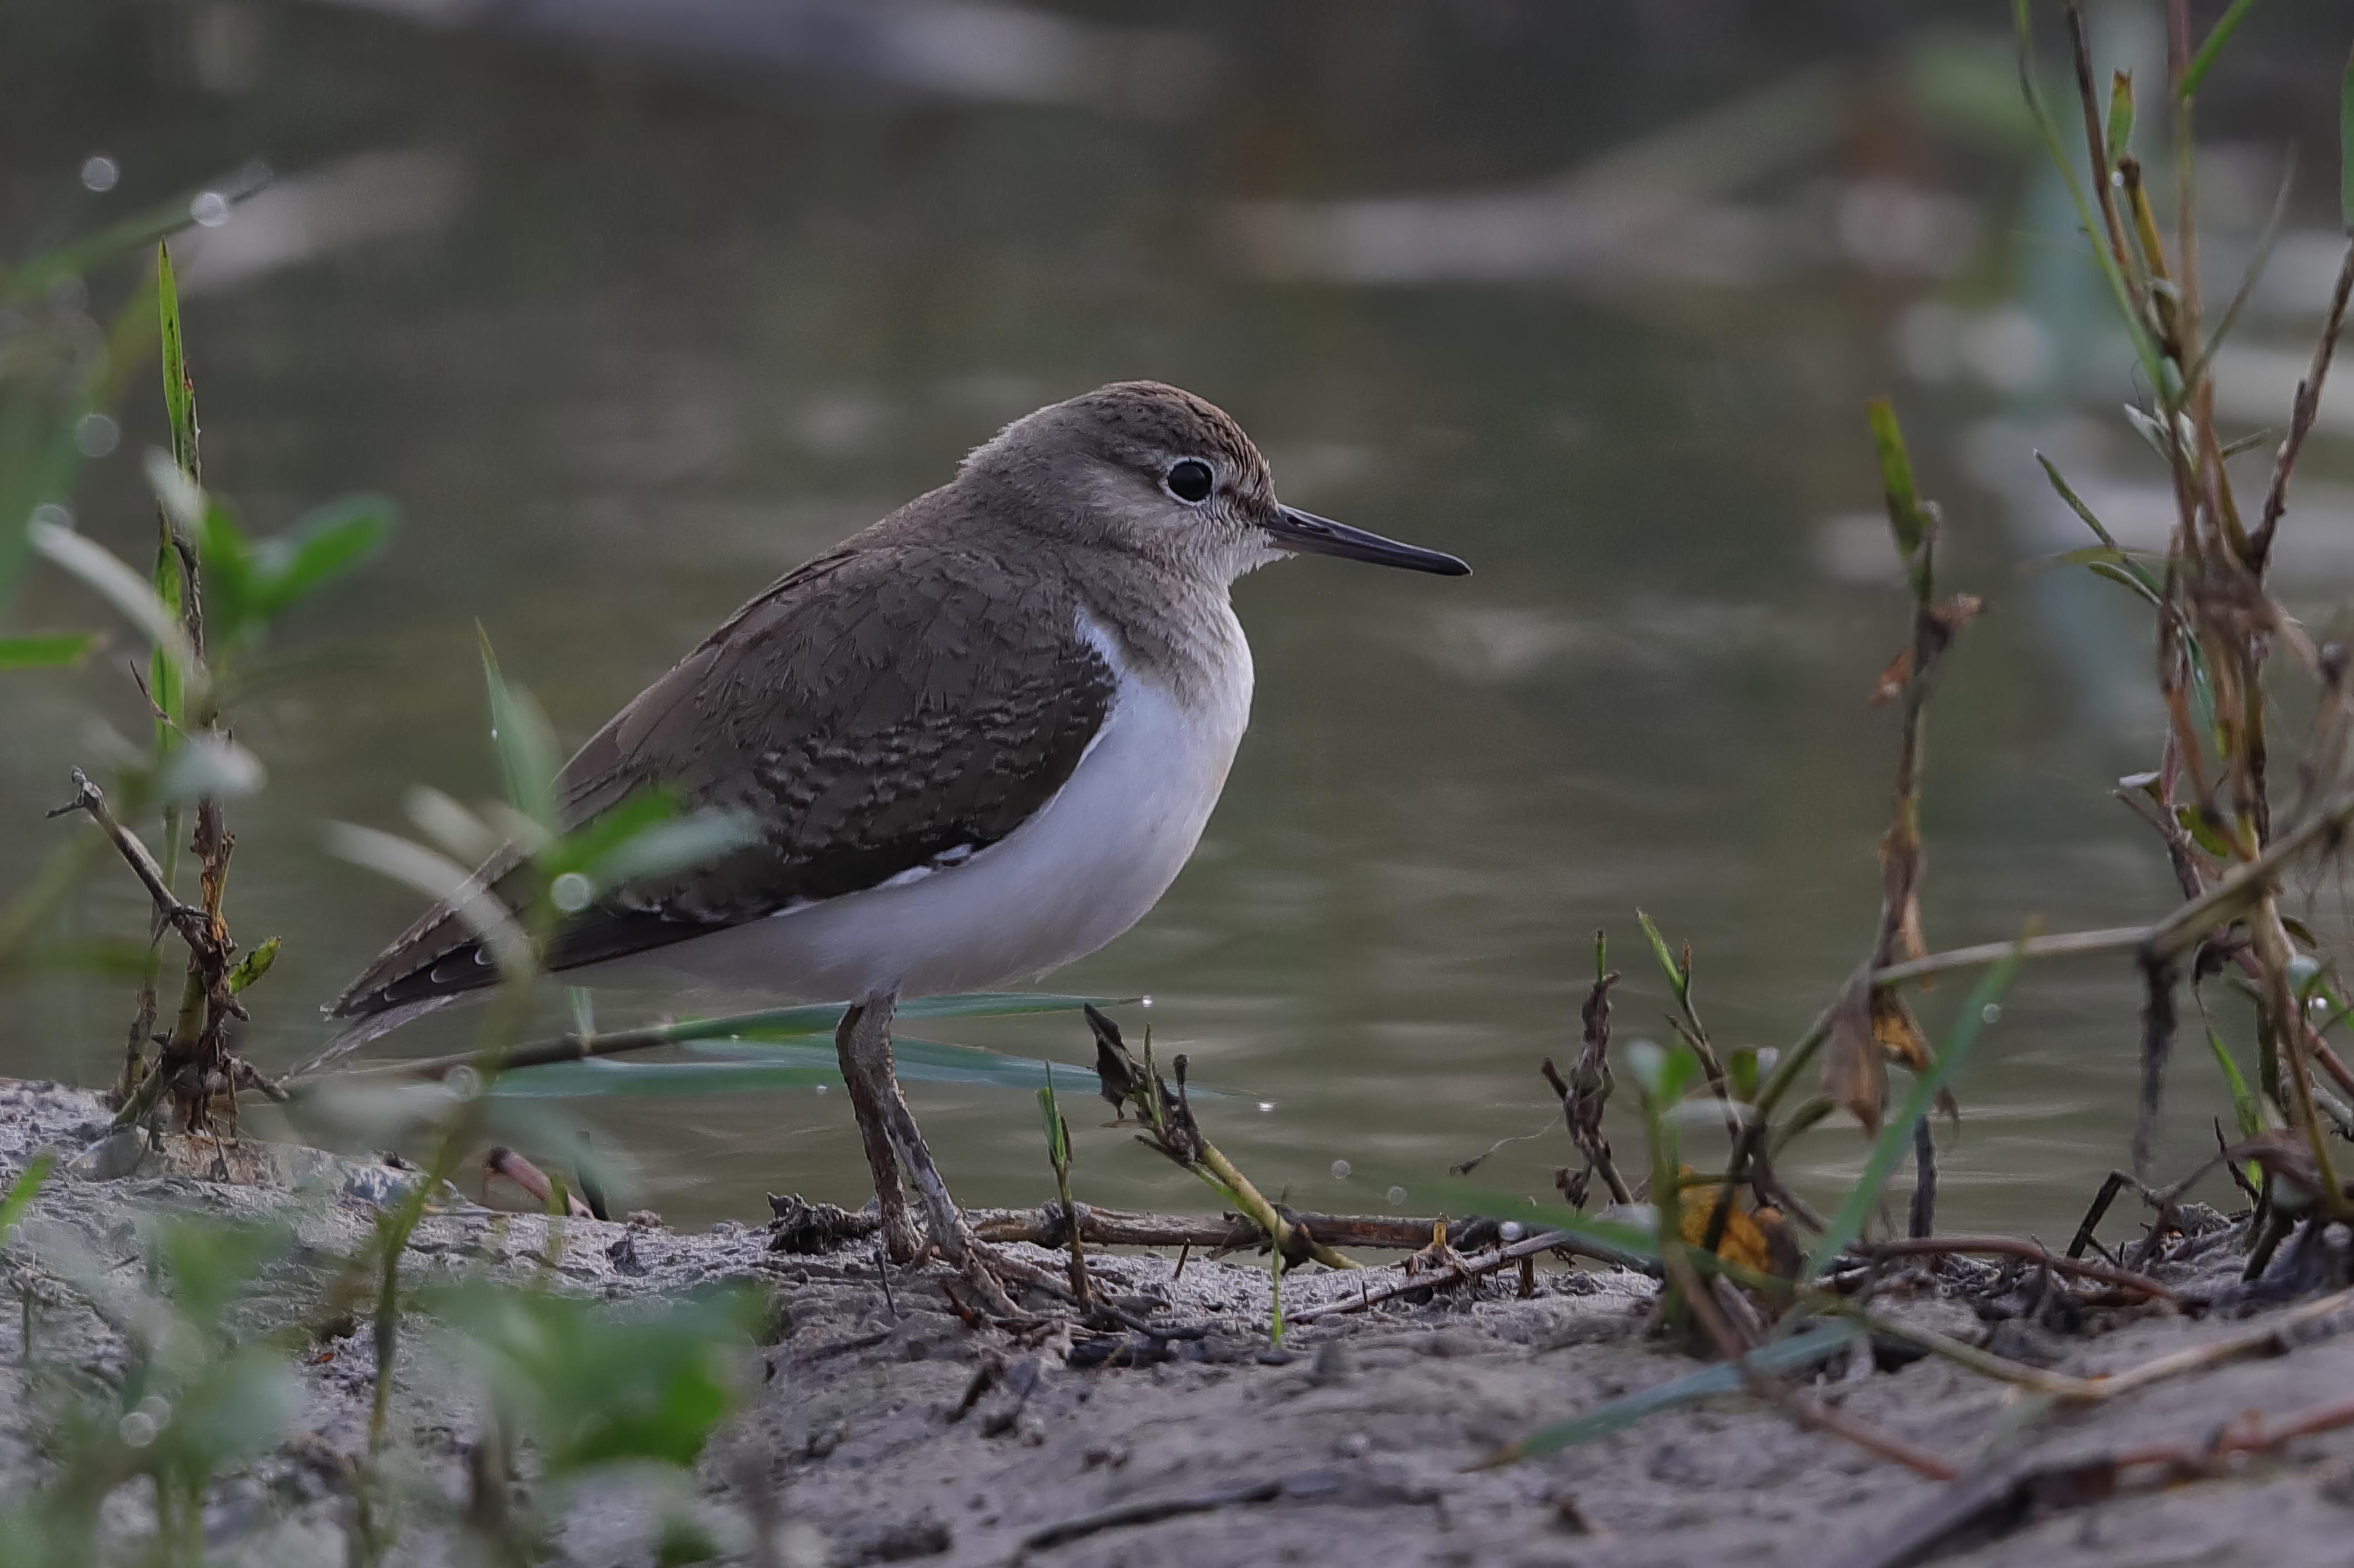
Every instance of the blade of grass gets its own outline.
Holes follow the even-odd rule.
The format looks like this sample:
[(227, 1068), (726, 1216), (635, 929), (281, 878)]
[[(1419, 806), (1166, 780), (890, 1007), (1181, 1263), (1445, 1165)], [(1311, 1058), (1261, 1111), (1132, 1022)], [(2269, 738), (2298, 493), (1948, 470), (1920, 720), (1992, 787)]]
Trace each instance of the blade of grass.
[(0, 637), (0, 670), (67, 667), (79, 664), (104, 643), (99, 634), (65, 633), (59, 634)]
[(2178, 88), (2178, 100), (2186, 103), (2195, 96), (2203, 79), (2254, 5), (2256, 0), (2235, 0), (2216, 24), (2182, 73)]
[(0, 1239), (4, 1239), (19, 1221), (50, 1172), (56, 1157), (47, 1150), (34, 1156), (18, 1176), (4, 1200), (0, 1200)]

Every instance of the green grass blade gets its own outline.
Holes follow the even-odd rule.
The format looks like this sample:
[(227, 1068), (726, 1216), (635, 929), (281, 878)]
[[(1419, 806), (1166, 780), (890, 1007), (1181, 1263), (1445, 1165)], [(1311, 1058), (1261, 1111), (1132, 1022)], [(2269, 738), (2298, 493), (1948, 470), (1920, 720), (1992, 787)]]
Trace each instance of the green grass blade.
[(0, 1201), (0, 1239), (4, 1239), (19, 1221), (50, 1172), (54, 1163), (54, 1155), (44, 1150), (30, 1160), (11, 1187), (5, 1199)]
[(1938, 1094), (1958, 1074), (1974, 1047), (1988, 1010), (1998, 1005), (2016, 975), (2022, 953), (2016, 944), (2010, 953), (1991, 968), (1965, 1001), (1933, 1066), (1926, 1072), (1916, 1075), (1898, 1114), (1885, 1124), (1858, 1180), (1809, 1255), (1799, 1277), (1802, 1282), (1816, 1278), (1827, 1264), (1857, 1237), (1878, 1202), (1882, 1186), (1911, 1145), (1914, 1125), (1925, 1116)]
[(0, 670), (67, 667), (79, 664), (102, 644), (103, 639), (98, 634), (69, 633), (0, 637)]
[(486, 630), (477, 627), (493, 739), (509, 800), (518, 811), (554, 836), (557, 832), (555, 783), (557, 769), (555, 741), (546, 718), (528, 694), (504, 681)]
[[(900, 1076), (916, 1081), (970, 1084), (1040, 1090), (1049, 1083), (1051, 1065), (1044, 1060), (1013, 1056), (970, 1046), (894, 1036), (894, 1058)], [(750, 1065), (815, 1067), (832, 1074), (838, 1059), (831, 1035), (770, 1043), (728, 1040), (687, 1043), (684, 1048), (693, 1055)], [(1212, 1091), (1200, 1091), (1204, 1097), (1216, 1097)]]
[[(1741, 1391), (1745, 1383), (1741, 1364), (1722, 1362), (1607, 1403), (1570, 1420), (1545, 1426), (1505, 1446), (1482, 1462), (1481, 1468), (1499, 1466), (1577, 1446), (1626, 1428), (1655, 1413), (1705, 1398)], [(1743, 1361), (1751, 1371), (1770, 1374), (1797, 1370), (1829, 1359), (1864, 1337), (1861, 1325), (1838, 1321), (1751, 1351)]]
[(2240, 1133), (2243, 1139), (2253, 1137), (2264, 1130), (2264, 1117), (2261, 1103), (2245, 1080), (2229, 1049), (2216, 1030), (2210, 1028), (2207, 1033), (2209, 1044), (2226, 1081)]
[(1659, 931), (1645, 912), (1638, 908), (1637, 912), (1638, 923), (1660, 968), (1680, 1001), (1684, 996), (1688, 980), (1681, 967), (1671, 952)]
[(2256, 0), (2235, 0), (2217, 22), (2185, 69), (2178, 85), (2178, 99), (2186, 104), (2195, 96), (2205, 76), (2254, 5)]
[[(793, 1040), (832, 1036), (846, 1011), (843, 1003), (825, 1003), (793, 1006), (680, 1022), (663, 1027), (663, 1038), (675, 1043), (735, 1037), (747, 1040)], [(1134, 999), (1020, 992), (980, 992), (908, 999), (896, 1005), (895, 1019), (900, 1021), (1009, 1016), (1079, 1011), (1087, 1006), (1112, 1007)]]
[(561, 1098), (741, 1094), (839, 1083), (836, 1067), (779, 1064), (716, 1062), (631, 1063), (590, 1059), (509, 1071), (503, 1074), (488, 1093), (504, 1098)]
[(379, 552), (394, 529), (397, 514), (391, 501), (378, 495), (356, 495), (341, 499), (309, 512), (284, 532), (262, 541), (252, 552), (259, 615), (277, 615), (334, 577), (356, 567)]

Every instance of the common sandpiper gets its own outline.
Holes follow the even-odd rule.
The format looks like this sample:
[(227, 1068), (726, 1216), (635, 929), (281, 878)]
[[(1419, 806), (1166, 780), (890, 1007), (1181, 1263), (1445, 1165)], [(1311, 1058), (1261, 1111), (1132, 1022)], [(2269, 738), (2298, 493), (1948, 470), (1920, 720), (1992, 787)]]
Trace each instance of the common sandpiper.
[[(577, 984), (657, 967), (677, 976), (807, 1001), (847, 1001), (836, 1044), (892, 1254), (905, 1262), (922, 1250), (900, 1183), (905, 1170), (941, 1256), (1003, 1300), (897, 1088), (888, 1031), (899, 998), (991, 989), (1035, 978), (1104, 946), (1151, 909), (1189, 858), (1218, 799), (1248, 719), (1254, 663), (1229, 596), (1236, 578), (1287, 554), (1318, 554), (1459, 577), (1465, 563), (1280, 504), (1265, 459), (1233, 418), (1203, 398), (1158, 382), (1111, 384), (1019, 418), (966, 458), (955, 478), (780, 578), (621, 710), (562, 769), (558, 789), (563, 823), (578, 827), (645, 788), (664, 789), (684, 807), (739, 810), (758, 825), (756, 842), (695, 871), (620, 890), (567, 918), (549, 942), (545, 964)], [(373, 1033), (498, 979), (470, 927), (440, 905), (390, 945), (329, 1009)], [(480, 878), (498, 891), (520, 873), (493, 860)]]

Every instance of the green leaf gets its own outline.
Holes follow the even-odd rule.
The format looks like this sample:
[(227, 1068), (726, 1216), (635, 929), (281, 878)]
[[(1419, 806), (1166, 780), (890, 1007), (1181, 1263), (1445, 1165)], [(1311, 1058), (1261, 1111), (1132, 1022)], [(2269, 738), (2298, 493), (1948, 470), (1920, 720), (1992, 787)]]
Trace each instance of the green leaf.
[(451, 1351), (474, 1367), (505, 1430), (533, 1445), (549, 1478), (564, 1478), (602, 1466), (645, 1461), (684, 1468), (693, 1466), (735, 1402), (728, 1363), (733, 1352), (748, 1347), (762, 1305), (759, 1292), (738, 1286), (648, 1313), (619, 1313), (608, 1303), (557, 1294), (478, 1284), (429, 1294), (432, 1314), (460, 1330)]
[(680, 812), (674, 797), (664, 789), (642, 787), (549, 845), (539, 857), (540, 869), (549, 877), (578, 872), (582, 873), (599, 860), (618, 851), (639, 835), (679, 819)]
[(540, 826), (552, 839), (557, 832), (555, 784), (557, 768), (553, 731), (535, 701), (524, 691), (505, 683), (486, 631), (478, 627), (492, 731), (509, 800), (523, 816)]
[(201, 518), (195, 535), (202, 571), (208, 629), (216, 644), (234, 645), (265, 617), (249, 542), (228, 507), (199, 493)]
[[(769, 1039), (831, 1038), (846, 1010), (843, 1003), (828, 1003), (790, 1007), (681, 1022), (664, 1027), (663, 1038), (673, 1041), (723, 1038)], [(895, 1021), (1006, 1016), (1079, 1011), (1087, 1006), (1108, 1007), (1121, 1005), (1135, 999), (1018, 992), (980, 992), (903, 1000), (895, 1010)]]
[(2255, 0), (2234, 0), (2211, 30), (2183, 72), (2177, 90), (2179, 101), (2186, 104), (2195, 96), (2204, 78), (2249, 12), (2253, 9)]
[(1893, 405), (1886, 397), (1875, 397), (1868, 403), (1868, 419), (1882, 473), (1887, 514), (1898, 552), (1906, 564), (1916, 599), (1925, 603), (1932, 592), (1928, 558), (1924, 548), (1931, 535), (1932, 523), (1920, 497), (1913, 470)]
[[(913, 1080), (1035, 1089), (1048, 1086), (1052, 1065), (1043, 1060), (1013, 1056), (977, 1047), (894, 1035), (894, 1055), (900, 1075)], [(828, 1035), (792, 1041), (764, 1042), (736, 1040), (686, 1042), (683, 1048), (697, 1056), (723, 1058), (739, 1064), (819, 1068), (832, 1075), (838, 1064), (832, 1039)], [(1190, 1091), (1204, 1098), (1218, 1098), (1217, 1091), (1189, 1084)]]
[[(829, 1032), (787, 1040), (694, 1039), (680, 1042), (692, 1055), (717, 1060), (646, 1063), (597, 1058), (510, 1069), (501, 1076), (495, 1093), (527, 1097), (747, 1093), (839, 1082), (838, 1057)], [(1052, 1084), (1052, 1063), (960, 1044), (894, 1036), (896, 1072), (901, 1080), (1036, 1090)], [(1215, 1090), (1190, 1084), (1198, 1098), (1219, 1098)]]
[(1504, 1447), (1482, 1462), (1482, 1467), (1494, 1467), (1580, 1445), (1627, 1427), (1657, 1412), (1706, 1398), (1740, 1392), (1745, 1385), (1743, 1364), (1753, 1372), (1771, 1374), (1796, 1370), (1828, 1360), (1864, 1337), (1861, 1325), (1841, 1321), (1818, 1327), (1751, 1351), (1740, 1363), (1722, 1362), (1602, 1404), (1569, 1421), (1545, 1426)]
[(332, 578), (357, 567), (380, 550), (393, 529), (397, 514), (389, 499), (374, 495), (355, 495), (338, 500), (307, 513), (287, 530), (259, 543), (252, 558), (258, 613), (262, 619), (276, 616)]
[(45, 1150), (32, 1158), (11, 1186), (5, 1199), (0, 1199), (0, 1239), (4, 1239), (20, 1220), (53, 1168), (56, 1156)]
[(1916, 1075), (1899, 1112), (1885, 1124), (1857, 1181), (1812, 1251), (1799, 1277), (1802, 1283), (1816, 1278), (1827, 1264), (1857, 1237), (1879, 1202), (1881, 1191), (1901, 1158), (1910, 1150), (1914, 1128), (1967, 1062), (1990, 1009), (1997, 1007), (2014, 978), (2022, 958), (2018, 945), (1992, 967), (1964, 1002), (1934, 1064), (1927, 1072)]
[(1638, 923), (1674, 994), (1681, 1003), (1685, 998), (1688, 980), (1681, 967), (1666, 944), (1663, 938), (1647, 914), (1638, 908), (1637, 912)]
[(2107, 164), (2114, 169), (2129, 149), (2135, 117), (2135, 109), (2130, 71), (2117, 70), (2113, 73), (2106, 124), (2105, 141)]
[(2227, 1083), (2240, 1133), (2243, 1138), (2252, 1138), (2264, 1131), (2264, 1116), (2261, 1103), (2243, 1075), (2228, 1047), (2218, 1032), (2211, 1027), (2207, 1032), (2209, 1044)]
[(1047, 1065), (1044, 1084), (1036, 1090), (1036, 1098), (1041, 1113), (1046, 1137), (1050, 1164), (1058, 1171), (1069, 1162), (1069, 1149), (1066, 1126), (1059, 1111), (1054, 1083), (1051, 1065)]
[[(487, 1092), (498, 1098), (559, 1098), (743, 1094), (839, 1083), (839, 1070), (832, 1066), (691, 1062), (629, 1063), (594, 1058), (506, 1071)], [(902, 1078), (918, 1075), (902, 1072)]]
[(1734, 1049), (1725, 1061), (1728, 1087), (1734, 1099), (1744, 1104), (1754, 1103), (1761, 1078), (1758, 1050), (1755, 1046), (1744, 1045)]
[(2176, 817), (2179, 824), (2200, 848), (2222, 860), (2229, 861), (2237, 859), (2229, 842), (2224, 839), (2204, 811), (2193, 805), (2182, 805), (2176, 808)]
[(163, 388), (174, 466), (192, 482), (197, 479), (197, 429), (193, 386), (186, 360), (181, 315), (175, 281), (168, 247), (159, 240), (155, 251)]
[(0, 670), (63, 667), (77, 665), (104, 644), (104, 637), (94, 633), (66, 633), (0, 637)]
[(599, 895), (641, 880), (665, 878), (716, 863), (730, 853), (760, 842), (759, 823), (748, 812), (713, 809), (646, 828), (618, 843), (589, 863), (583, 873)]
[(228, 986), (232, 994), (240, 992), (265, 976), (270, 970), (281, 948), (281, 938), (271, 937), (248, 953), (230, 972), (228, 978)]

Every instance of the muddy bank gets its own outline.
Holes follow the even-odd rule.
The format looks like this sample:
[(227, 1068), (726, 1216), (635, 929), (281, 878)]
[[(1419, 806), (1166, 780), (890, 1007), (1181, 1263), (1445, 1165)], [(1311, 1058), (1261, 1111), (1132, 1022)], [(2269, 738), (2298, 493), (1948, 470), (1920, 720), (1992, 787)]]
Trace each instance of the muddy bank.
[[(1211, 1326), (1159, 1364), (1073, 1366), (1068, 1332), (975, 1333), (925, 1275), (885, 1281), (864, 1248), (811, 1256), (771, 1250), (768, 1226), (724, 1223), (700, 1234), (584, 1220), (563, 1224), (464, 1207), (427, 1218), (411, 1249), (411, 1280), (491, 1275), (631, 1303), (742, 1279), (769, 1294), (769, 1328), (743, 1370), (747, 1409), (704, 1457), (694, 1506), (730, 1560), (754, 1562), (753, 1520), (769, 1514), (778, 1562), (1096, 1564), (1336, 1563), (1593, 1564), (1835, 1563), (1924, 1513), (1944, 1489), (1735, 1396), (1668, 1412), (1589, 1445), (1497, 1470), (1465, 1467), (1532, 1427), (1692, 1371), (1696, 1363), (1641, 1338), (1649, 1282), (1617, 1269), (1545, 1270), (1524, 1300), (1510, 1270), (1487, 1286), (1296, 1327), (1270, 1355), (1264, 1268), (1144, 1255), (1097, 1257), (1098, 1277), (1140, 1317)], [(170, 1211), (282, 1219), (299, 1244), (267, 1285), (292, 1302), (366, 1240), (388, 1173), (353, 1162), (232, 1160), (212, 1151), (101, 1150), (103, 1107), (80, 1092), (17, 1084), (0, 1091), (0, 1174), (45, 1146), (89, 1157), (50, 1182), (0, 1257), (9, 1295), (32, 1306), (0, 1314), (0, 1476), (12, 1492), (41, 1476), (24, 1373), (29, 1324), (37, 1355), (101, 1369), (121, 1364), (122, 1338), (66, 1284), (60, 1260), (78, 1248), (112, 1267), (136, 1258), (141, 1216)], [(2343, 1563), (2354, 1531), (2354, 1432), (2338, 1430), (2166, 1489), (2059, 1509), (1940, 1557), (1956, 1563)], [(352, 1505), (341, 1460), (365, 1449), (374, 1355), (366, 1331), (327, 1337), (304, 1361), (295, 1434), (215, 1490), (205, 1514), (213, 1552), (229, 1562), (341, 1563)], [(1999, 1464), (2013, 1467), (2173, 1439), (2197, 1444), (2244, 1412), (2282, 1414), (2354, 1392), (2354, 1340), (2323, 1320), (2278, 1354), (2239, 1361), (2034, 1424), (2002, 1446)], [(1817, 1385), (1826, 1401), (1967, 1468), (2019, 1412), (2003, 1387), (1933, 1358), (1879, 1372), (1858, 1357)], [(481, 1416), (464, 1383), (427, 1348), (401, 1359), (392, 1423), (402, 1462), (421, 1483), (460, 1499)], [(2005, 1350), (2071, 1372), (2097, 1374), (2247, 1330), (2248, 1320), (2136, 1314), (2104, 1331), (2068, 1335), (2015, 1321), (1998, 1327)], [(575, 1499), (555, 1536), (557, 1560), (594, 1568), (655, 1561), (656, 1511), (637, 1481), (618, 1478)], [(1352, 1277), (1303, 1271), (1283, 1285), (1291, 1312), (1361, 1291)], [(1989, 1330), (1962, 1304), (1925, 1300), (1904, 1309), (1974, 1340)], [(452, 1542), (422, 1530), (403, 1540), (393, 1562), (451, 1561)], [(112, 1508), (135, 1531), (143, 1501), (125, 1495)], [(418, 1322), (407, 1342), (429, 1348), (432, 1326)], [(1048, 1269), (1060, 1256), (1017, 1248)]]

